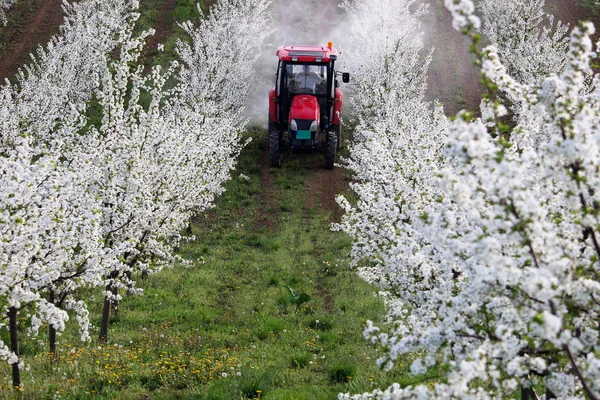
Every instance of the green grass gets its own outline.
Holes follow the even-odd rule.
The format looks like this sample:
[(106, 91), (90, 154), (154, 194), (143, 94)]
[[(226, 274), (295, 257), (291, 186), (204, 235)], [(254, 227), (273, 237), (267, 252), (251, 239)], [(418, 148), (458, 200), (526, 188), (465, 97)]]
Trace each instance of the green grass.
[[(363, 282), (347, 264), (351, 240), (346, 234), (329, 231), (329, 213), (317, 207), (309, 209), (304, 200), (310, 174), (305, 173), (310, 158), (323, 155), (289, 155), (282, 169), (267, 171), (273, 178), (273, 226), (266, 228), (263, 223), (269, 208), (262, 202), (261, 161), (265, 147), (264, 131), (250, 130), (254, 140), (242, 153), (239, 163), (215, 209), (198, 217), (191, 228), (197, 239), (182, 246), (181, 255), (190, 262), (190, 266), (176, 266), (140, 281), (144, 295), (124, 297), (118, 316), (111, 319), (108, 345), (99, 345), (95, 328), (92, 343), (80, 343), (73, 322), (60, 339), (60, 359), (53, 364), (44, 350), (44, 331), (37, 339), (21, 335), (24, 361), (30, 370), (23, 370), (24, 398), (52, 398), (57, 394), (63, 398), (138, 399), (148, 395), (153, 399), (326, 399), (335, 398), (339, 392), (363, 392), (399, 381), (408, 384), (416, 380), (405, 375), (409, 362), (400, 362), (401, 366), (391, 373), (380, 372), (375, 363), (378, 354), (361, 334), (366, 319), (379, 320), (386, 310), (381, 300), (373, 295), (374, 288)], [(10, 388), (10, 370), (8, 364), (0, 364), (0, 372), (6, 379), (0, 382), (0, 398), (19, 398)], [(102, 295), (97, 291), (87, 295), (93, 323), (99, 326)], [(296, 309), (283, 285), (287, 285), (298, 294), (305, 292), (312, 298)], [(238, 177), (242, 172), (251, 179), (247, 180)]]
[(600, 6), (596, 1), (592, 0), (577, 0), (577, 2), (580, 6), (589, 10), (594, 16), (598, 16), (600, 13)]
[[(202, 11), (208, 13), (207, 1), (177, 0), (174, 8), (166, 17), (166, 22), (172, 26), (171, 33), (164, 43), (164, 51), (158, 51), (155, 49), (148, 49), (147, 56), (151, 65), (160, 65), (165, 67), (172, 61), (178, 59), (176, 55), (176, 44), (179, 40), (185, 42), (189, 42), (189, 38), (179, 26), (178, 24), (188, 21), (196, 22), (201, 18), (196, 5), (200, 4)], [(148, 1), (141, 3), (140, 12), (141, 14), (139, 26), (140, 31), (150, 28), (158, 16), (160, 8), (167, 0), (162, 0), (158, 2)]]

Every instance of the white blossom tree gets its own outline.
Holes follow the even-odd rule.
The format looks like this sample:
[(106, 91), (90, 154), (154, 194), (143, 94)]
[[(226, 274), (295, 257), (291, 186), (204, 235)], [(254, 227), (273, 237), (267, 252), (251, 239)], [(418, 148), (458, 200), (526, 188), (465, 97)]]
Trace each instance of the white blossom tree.
[[(59, 35), (44, 49), (40, 48), (32, 63), (21, 72), (16, 86), (7, 82), (0, 90), (0, 122), (3, 134), (0, 141), (1, 176), (0, 215), (2, 222), (0, 246), (0, 305), (7, 318), (0, 319), (0, 329), (10, 330), (11, 346), (0, 342), (0, 356), (13, 365), (13, 384), (20, 387), (17, 312), (26, 306), (34, 335), (42, 324), (49, 324), (51, 340), (69, 318), (64, 309), (75, 309), (83, 340), (89, 338), (86, 303), (77, 298), (77, 289), (83, 286), (105, 286), (106, 306), (119, 297), (115, 289), (123, 287), (136, 292), (133, 271), (154, 272), (178, 260), (172, 249), (181, 238), (179, 233), (192, 215), (211, 207), (215, 196), (221, 193), (241, 147), (240, 136), (244, 121), (241, 108), (252, 73), (251, 66), (261, 40), (268, 33), (266, 9), (270, 0), (221, 0), (216, 7), (216, 11), (196, 28), (186, 24), (189, 33), (194, 34), (191, 47), (180, 44), (183, 63), (173, 62), (165, 71), (155, 66), (147, 77), (138, 62), (147, 32), (134, 36), (138, 2), (131, 0), (85, 0), (71, 5), (65, 3), (67, 19)], [(86, 114), (92, 102), (99, 105), (102, 122), (87, 121)], [(214, 32), (218, 25), (230, 26), (199, 47), (194, 47), (194, 42)], [(107, 309), (100, 336), (106, 338)], [(233, 49), (239, 56), (233, 61), (225, 49)], [(176, 86), (167, 90), (166, 83), (172, 76)], [(150, 99), (147, 105), (140, 99), (143, 93)], [(231, 37), (233, 27), (244, 28)], [(219, 51), (204, 52), (209, 47)]]
[[(64, 2), (65, 21), (57, 35), (52, 38), (46, 49), (40, 46), (32, 56), (32, 61), (18, 71), (16, 86), (7, 81), (1, 90), (11, 92), (12, 112), (18, 114), (18, 118), (4, 118), (0, 123), (5, 124), (18, 120), (20, 125), (18, 132), (31, 133), (36, 145), (47, 146), (58, 136), (52, 133), (56, 127), (77, 119), (85, 123), (81, 118), (89, 106), (90, 100), (99, 83), (98, 66), (105, 56), (111, 53), (126, 37), (124, 28), (134, 24), (138, 17), (136, 12), (137, 2), (130, 0), (86, 0), (71, 4)], [(0, 137), (0, 145), (10, 146), (13, 136), (10, 129), (3, 129), (4, 134)], [(58, 138), (59, 142), (77, 140), (77, 135), (70, 138), (62, 137)]]
[[(77, 265), (83, 272), (79, 275), (79, 279), (93, 278), (99, 252), (99, 237), (98, 203), (84, 191), (86, 175), (85, 166), (74, 159), (67, 163), (60, 159), (49, 155), (39, 155), (30, 145), (30, 138), (24, 135), (9, 152), (0, 159), (1, 173), (0, 182), (3, 189), (0, 198), (0, 210), (1, 232), (0, 257), (2, 268), (0, 272), (0, 303), (9, 323), (11, 349), (0, 342), (0, 356), (13, 364), (13, 381), (16, 387), (20, 385), (18, 374), (19, 355), (17, 335), (17, 312), (27, 306), (32, 331), (36, 333), (42, 323), (47, 323), (54, 331), (63, 329), (68, 317), (65, 311), (55, 306), (53, 299), (47, 297), (47, 289), (68, 278), (64, 275), (65, 266)], [(6, 328), (6, 318), (1, 318), (0, 329)]]
[[(596, 399), (600, 396), (599, 328), (600, 254), (597, 240), (598, 220), (598, 120), (600, 113), (596, 76), (591, 93), (584, 89), (586, 76), (592, 74), (589, 61), (594, 55), (589, 37), (594, 27), (586, 23), (572, 32), (567, 65), (561, 74), (545, 78), (541, 83), (524, 85), (510, 77), (493, 46), (476, 53), (491, 94), (483, 103), (483, 120), (473, 120), (465, 111), (450, 125), (438, 169), (428, 168), (436, 174), (423, 181), (435, 196), (419, 196), (425, 190), (412, 190), (414, 204), (422, 204), (421, 218), (389, 218), (391, 206), (382, 206), (381, 193), (370, 196), (357, 190), (360, 200), (343, 222), (343, 227), (356, 237), (355, 247), (374, 249), (358, 254), (371, 262), (369, 277), (389, 292), (394, 325), (384, 329), (370, 324), (364, 334), (385, 350), (379, 364), (389, 369), (400, 355), (418, 355), (410, 370), (417, 375), (438, 364), (443, 377), (430, 385), (393, 386), (385, 390), (354, 396), (340, 394), (340, 398), (456, 398), (465, 399), (510, 398), (520, 393), (522, 398), (536, 398), (540, 386), (545, 388), (547, 397)], [(479, 24), (472, 2), (447, 0), (446, 4), (454, 16), (454, 26), (477, 41)], [(371, 169), (381, 169), (381, 180), (390, 182), (389, 205), (395, 200), (398, 215), (403, 194), (393, 191), (395, 183), (404, 181), (403, 169), (410, 169), (415, 161), (409, 156), (399, 155), (395, 173), (375, 158)], [(513, 128), (500, 122), (508, 107), (496, 94), (497, 88), (519, 104), (518, 124)], [(370, 228), (372, 218), (359, 219), (359, 213), (380, 216), (393, 240), (379, 241), (379, 234)]]
[[(103, 153), (96, 163), (105, 166), (96, 186), (104, 205), (103, 221), (105, 245), (118, 253), (119, 261), (107, 269), (104, 309), (100, 337), (106, 339), (110, 309), (120, 298), (116, 291), (120, 287), (134, 292), (133, 273), (137, 270), (143, 274), (156, 272), (176, 260), (173, 251), (181, 237), (180, 233), (193, 215), (211, 207), (215, 197), (223, 192), (222, 184), (228, 180), (242, 146), (241, 135), (244, 124), (243, 107), (253, 72), (252, 65), (259, 53), (258, 48), (267, 34), (269, 0), (222, 0), (217, 3), (210, 14), (195, 27), (189, 22), (181, 25), (191, 37), (191, 44), (180, 42), (177, 49), (184, 66), (173, 62), (167, 75), (161, 75), (161, 68), (154, 68), (148, 81), (142, 75), (142, 69), (128, 70), (128, 64), (136, 62), (141, 44), (140, 39), (132, 40), (130, 46), (123, 46), (120, 59), (104, 68), (102, 90), (98, 97), (104, 109), (102, 125), (92, 137), (97, 137), (95, 144)], [(147, 110), (140, 105), (139, 96), (143, 90), (151, 95), (151, 103)], [(167, 77), (173, 75), (178, 82), (170, 91), (164, 87)]]
[(568, 42), (568, 25), (564, 25), (559, 21), (554, 23), (554, 15), (544, 12), (545, 0), (507, 0), (503, 1), (481, 0), (478, 6), (482, 15), (482, 23), (481, 32), (497, 50), (500, 60), (512, 77), (518, 82), (524, 84), (533, 84), (552, 74), (562, 73), (567, 64)]
[(107, 55), (117, 44), (123, 15), (132, 7), (125, 1), (103, 2), (88, 0), (72, 6), (65, 2), (66, 20), (59, 33), (45, 49), (40, 48), (30, 65), (25, 66), (26, 73), (21, 70), (17, 85), (8, 84), (0, 88), (1, 139), (0, 148), (3, 193), (0, 202), (2, 225), (0, 304), (3, 316), (0, 329), (10, 329), (10, 348), (0, 343), (4, 350), (1, 356), (13, 364), (13, 384), (20, 387), (17, 315), (26, 306), (31, 332), (36, 334), (41, 324), (48, 324), (50, 332), (50, 351), (55, 353), (56, 332), (63, 329), (68, 316), (64, 309), (74, 309), (81, 329), (82, 339), (88, 339), (87, 309), (84, 303), (69, 295), (80, 286), (97, 286), (101, 278), (100, 260), (104, 255), (100, 245), (99, 204), (89, 191), (89, 176), (93, 171), (86, 154), (76, 143), (86, 122), (84, 114), (96, 81), (96, 61), (100, 55)]
[[(382, 0), (367, 4), (359, 1), (345, 1), (343, 5), (351, 17), (353, 33), (345, 47), (350, 54), (348, 60), (357, 60), (350, 66), (357, 89), (356, 95), (352, 98), (355, 115), (359, 122), (353, 141), (350, 145), (350, 156), (345, 162), (361, 182), (350, 185), (359, 196), (357, 207), (353, 208), (342, 198), (338, 199), (347, 211), (341, 227), (356, 238), (352, 256), (356, 260), (366, 256), (378, 260), (386, 254), (388, 249), (399, 241), (395, 227), (399, 220), (418, 218), (422, 211), (423, 203), (417, 200), (435, 195), (426, 184), (434, 174), (430, 171), (439, 167), (436, 163), (443, 139), (446, 135), (442, 110), (437, 105), (433, 110), (422, 100), (426, 88), (425, 77), (430, 58), (421, 58), (419, 54), (423, 47), (420, 35), (416, 34), (417, 16), (424, 8), (419, 8), (416, 14), (408, 11), (414, 1), (390, 1)], [(409, 168), (399, 168), (398, 160), (408, 160)], [(378, 279), (384, 279), (384, 274), (377, 274)], [(423, 136), (422, 132), (432, 132)]]
[[(409, 11), (413, 1), (396, 2), (378, 1), (367, 5), (357, 1), (344, 3), (354, 23), (349, 51), (358, 56), (349, 59), (369, 60), (353, 69), (358, 93), (353, 99), (359, 121), (347, 164), (359, 181), (350, 185), (360, 198), (353, 207), (343, 198), (338, 199), (347, 212), (340, 227), (355, 238), (352, 254), (354, 264), (363, 259), (369, 260), (372, 265), (360, 269), (360, 274), (369, 281), (378, 284), (382, 289), (393, 291), (399, 285), (398, 280), (411, 281), (412, 285), (406, 282), (403, 287), (414, 287), (414, 299), (405, 298), (406, 302), (416, 301), (427, 281), (419, 278), (431, 268), (430, 263), (424, 263), (423, 253), (436, 252), (438, 248), (417, 229), (427, 212), (429, 205), (439, 197), (439, 189), (434, 186), (434, 178), (443, 165), (441, 152), (447, 136), (447, 123), (439, 105), (433, 107), (422, 100), (426, 88), (425, 77), (430, 57), (423, 59), (419, 56), (423, 47), (418, 29), (418, 15), (424, 9), (418, 9), (416, 13)], [(406, 257), (398, 263), (389, 258)]]
[(221, 0), (214, 5), (206, 17), (198, 5), (198, 11), (203, 18), (195, 25), (190, 21), (179, 24), (191, 39), (191, 43), (178, 41), (177, 46), (178, 55), (187, 68), (180, 72), (179, 80), (185, 84), (183, 96), (190, 106), (198, 110), (204, 108), (219, 113), (210, 115), (216, 117), (236, 118), (237, 123), (245, 123), (246, 119), (243, 117), (244, 103), (250, 84), (254, 78), (253, 65), (260, 55), (260, 50), (265, 37), (271, 33), (269, 26), (270, 15), (268, 9), (273, 0)]

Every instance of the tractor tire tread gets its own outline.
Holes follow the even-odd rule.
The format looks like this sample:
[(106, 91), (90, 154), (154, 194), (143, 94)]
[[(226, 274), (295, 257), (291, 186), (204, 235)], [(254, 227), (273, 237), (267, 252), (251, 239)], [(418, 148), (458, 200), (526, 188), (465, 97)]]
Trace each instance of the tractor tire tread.
[(280, 168), (282, 163), (281, 160), (281, 145), (280, 132), (276, 131), (269, 131), (269, 148), (271, 167), (274, 168)]
[(340, 152), (342, 148), (342, 136), (341, 125), (337, 125), (335, 130), (337, 139), (337, 151)]
[(325, 151), (325, 168), (328, 170), (332, 170), (334, 167), (336, 153), (337, 147), (337, 133), (334, 131), (327, 133), (327, 139)]

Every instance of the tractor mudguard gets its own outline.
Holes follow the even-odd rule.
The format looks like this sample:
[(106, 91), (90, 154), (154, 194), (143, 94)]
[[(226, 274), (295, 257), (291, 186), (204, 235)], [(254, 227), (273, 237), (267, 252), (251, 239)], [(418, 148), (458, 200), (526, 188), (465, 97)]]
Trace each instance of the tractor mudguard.
[(332, 118), (333, 118), (332, 123), (334, 125), (339, 125), (340, 123), (340, 117), (342, 112), (343, 98), (343, 92), (338, 88), (336, 88), (335, 91), (334, 110)]
[(278, 112), (278, 104), (277, 93), (275, 88), (272, 88), (269, 92), (269, 115), (270, 121), (277, 122), (278, 120), (277, 116)]

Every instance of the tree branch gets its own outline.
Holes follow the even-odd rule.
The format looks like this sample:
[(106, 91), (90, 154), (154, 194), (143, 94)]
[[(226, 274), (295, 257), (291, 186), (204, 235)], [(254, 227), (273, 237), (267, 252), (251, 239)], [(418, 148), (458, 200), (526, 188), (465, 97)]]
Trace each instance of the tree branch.
[(576, 361), (568, 345), (564, 346), (570, 361), (571, 365), (575, 372), (587, 396), (591, 400), (599, 400), (599, 397), (594, 394), (591, 389), (588, 385), (583, 376), (579, 367), (576, 363)]

